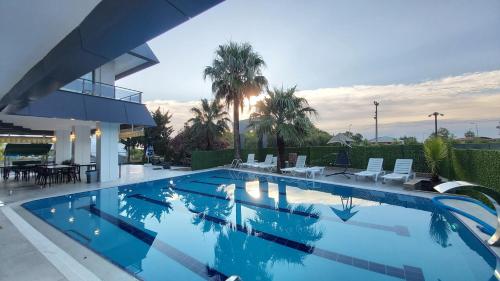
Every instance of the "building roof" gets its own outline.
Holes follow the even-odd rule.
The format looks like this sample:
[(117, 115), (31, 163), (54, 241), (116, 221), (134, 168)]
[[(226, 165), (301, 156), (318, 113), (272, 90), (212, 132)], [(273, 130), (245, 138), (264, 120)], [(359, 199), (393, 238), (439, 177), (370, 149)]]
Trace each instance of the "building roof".
[[(380, 143), (392, 143), (397, 142), (397, 139), (393, 137), (387, 136), (382, 136), (378, 138), (378, 141)], [(374, 137), (373, 139), (369, 140), (369, 142), (374, 143), (376, 143), (377, 141)]]

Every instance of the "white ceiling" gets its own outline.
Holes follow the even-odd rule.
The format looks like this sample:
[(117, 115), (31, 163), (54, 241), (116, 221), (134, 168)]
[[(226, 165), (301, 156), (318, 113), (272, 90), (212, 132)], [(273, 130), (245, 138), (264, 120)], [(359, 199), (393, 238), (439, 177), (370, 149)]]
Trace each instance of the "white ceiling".
[(85, 125), (91, 127), (92, 129), (96, 128), (96, 122), (90, 121), (84, 121), (67, 119), (49, 118), (27, 116), (7, 115), (0, 112), (0, 120), (6, 123), (12, 123), (15, 125), (20, 126), (31, 129), (38, 130), (68, 130), (72, 128), (72, 126), (79, 125)]
[(1, 38), (0, 51), (0, 99), (4, 96), (26, 73), (64, 38), (68, 34), (81, 23), (101, 0), (45, 0), (41, 1), (25, 0), (0, 0), (0, 34)]

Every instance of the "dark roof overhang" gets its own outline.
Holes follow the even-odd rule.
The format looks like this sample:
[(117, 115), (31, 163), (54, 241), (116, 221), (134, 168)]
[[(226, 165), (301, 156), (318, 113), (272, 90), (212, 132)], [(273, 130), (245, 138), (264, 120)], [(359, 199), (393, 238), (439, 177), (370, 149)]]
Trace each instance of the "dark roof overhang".
[(109, 1), (100, 2), (82, 22), (60, 42), (41, 60), (22, 77), (0, 100), (0, 110), (9, 114), (13, 113), (26, 106), (29, 102), (50, 94), (66, 84), (148, 41), (162, 33), (182, 23), (223, 1), (221, 0), (135, 0)]
[(115, 73), (115, 79), (117, 80), (132, 74), (159, 63), (159, 61), (151, 49), (147, 44), (144, 44), (132, 50), (127, 52), (127, 54), (136, 58), (141, 59), (142, 63), (132, 68), (126, 70), (120, 73)]

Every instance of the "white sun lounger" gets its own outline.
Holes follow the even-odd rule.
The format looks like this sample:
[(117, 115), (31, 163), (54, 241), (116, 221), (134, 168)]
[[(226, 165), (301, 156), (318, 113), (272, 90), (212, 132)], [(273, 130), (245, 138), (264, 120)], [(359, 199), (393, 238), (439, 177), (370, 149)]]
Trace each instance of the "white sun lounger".
[(243, 163), (242, 163), (238, 166), (243, 167), (251, 167), (249, 166), (255, 164), (255, 154), (248, 154), (247, 158), (247, 162)]
[(277, 157), (271, 157), (271, 162), (268, 164), (264, 163), (260, 164), (257, 168), (263, 169), (267, 171), (272, 171), (277, 165)]
[(384, 173), (383, 172), (382, 168), (383, 164), (383, 158), (370, 158), (366, 170), (354, 174), (355, 176), (356, 181), (358, 177), (370, 177), (374, 179), (374, 181), (377, 181), (379, 176)]
[(295, 169), (295, 173), (298, 174), (305, 174), (306, 178), (312, 177), (310, 178), (314, 179), (316, 174), (323, 175), (325, 167), (317, 166), (312, 166), (314, 167), (297, 168)]
[(306, 156), (304, 155), (299, 155), (297, 158), (295, 167), (284, 168), (280, 170), (284, 173), (289, 173), (293, 175), (294, 174), (298, 171), (297, 170), (303, 169), (305, 168), (306, 160)]
[(386, 175), (382, 176), (384, 184), (387, 180), (401, 180), (404, 182), (408, 181), (410, 178), (414, 176), (412, 170), (412, 166), (413, 160), (411, 159), (397, 159), (395, 163), (394, 172)]
[(267, 154), (264, 161), (262, 162), (256, 162), (252, 164), (247, 165), (252, 168), (260, 168), (260, 166), (264, 165), (268, 165), (272, 163), (273, 155), (271, 154)]

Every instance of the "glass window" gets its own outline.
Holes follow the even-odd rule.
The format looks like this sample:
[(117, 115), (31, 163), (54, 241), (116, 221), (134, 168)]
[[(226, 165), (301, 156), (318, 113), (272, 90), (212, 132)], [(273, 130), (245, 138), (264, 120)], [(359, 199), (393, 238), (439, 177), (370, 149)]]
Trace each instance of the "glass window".
[(93, 71), (92, 71), (80, 77), (87, 80), (94, 81), (94, 78)]

